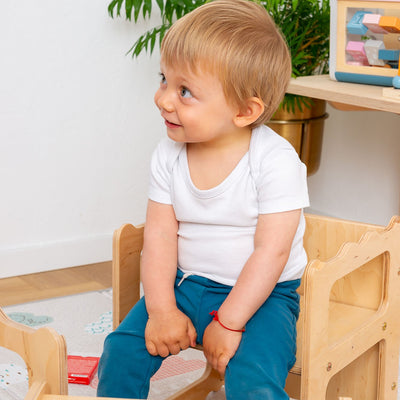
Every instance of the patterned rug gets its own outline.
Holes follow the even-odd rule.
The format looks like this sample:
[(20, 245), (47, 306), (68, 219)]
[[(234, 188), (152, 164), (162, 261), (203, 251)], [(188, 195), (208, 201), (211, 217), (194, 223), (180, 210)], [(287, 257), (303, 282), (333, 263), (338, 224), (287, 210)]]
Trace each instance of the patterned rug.
[[(112, 294), (111, 290), (92, 292), (17, 305), (3, 308), (4, 312), (15, 321), (37, 328), (44, 326), (52, 327), (66, 338), (68, 355), (81, 356), (100, 356), (106, 335), (112, 330)], [(203, 354), (197, 350), (189, 349), (176, 356), (172, 356), (165, 360), (161, 368), (152, 379), (149, 400), (163, 400), (201, 376), (206, 364)], [(0, 348), (0, 400), (22, 400), (28, 388), (26, 367), (22, 359), (4, 348)], [(89, 385), (77, 384), (68, 384), (69, 395), (80, 396), (95, 396), (97, 385), (97, 376), (96, 374)], [(224, 395), (220, 393), (208, 397), (224, 399)]]

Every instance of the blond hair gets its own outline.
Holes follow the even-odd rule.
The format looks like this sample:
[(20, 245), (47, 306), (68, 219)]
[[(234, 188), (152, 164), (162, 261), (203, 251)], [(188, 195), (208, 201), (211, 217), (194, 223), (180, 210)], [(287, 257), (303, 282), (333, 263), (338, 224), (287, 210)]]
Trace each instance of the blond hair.
[(199, 68), (211, 73), (216, 73), (222, 85), (227, 101), (244, 109), (247, 100), (253, 97), (258, 97), (263, 103), (265, 108), (263, 113), (250, 127), (255, 127), (267, 121), (278, 107), (284, 96), (291, 74), (291, 63), (290, 56), (286, 43), (272, 19), (264, 8), (260, 5), (248, 0), (215, 0), (201, 6), (175, 22), (166, 34), (162, 42), (161, 51), (162, 62), (169, 67), (178, 65), (196, 72)]

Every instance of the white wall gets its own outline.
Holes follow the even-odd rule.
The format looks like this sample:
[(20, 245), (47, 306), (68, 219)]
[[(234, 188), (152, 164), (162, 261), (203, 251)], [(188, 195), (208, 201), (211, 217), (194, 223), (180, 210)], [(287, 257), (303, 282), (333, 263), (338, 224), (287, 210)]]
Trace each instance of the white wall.
[(323, 145), (320, 168), (315, 175), (309, 176), (309, 188), (312, 210), (320, 213), (342, 218), (378, 224), (386, 225), (392, 216), (400, 213), (400, 115), (390, 113), (374, 111), (341, 111), (328, 107), (329, 118), (325, 122)]
[(140, 222), (144, 220), (148, 163), (152, 149), (162, 134), (162, 123), (153, 104), (153, 94), (159, 83), (158, 56), (142, 56), (138, 62), (125, 54), (144, 27), (137, 27), (121, 18), (112, 20), (107, 13), (108, 0), (43, 0), (39, 2), (4, 0), (0, 17), (0, 175), (1, 179), (0, 214), (0, 277), (107, 260), (111, 258), (111, 232), (124, 221)]
[[(144, 221), (149, 156), (164, 131), (153, 101), (153, 94), (158, 84), (158, 55), (143, 55), (136, 61), (124, 54), (149, 22), (137, 26), (120, 18), (113, 20), (107, 14), (108, 0), (44, 0), (40, 2), (4, 0), (0, 17), (0, 249), (0, 277), (10, 276), (107, 260), (111, 259), (111, 234), (123, 222), (140, 222)], [(325, 214), (383, 224), (399, 210), (399, 185), (400, 117), (385, 113), (346, 113), (330, 109), (330, 117), (326, 123), (321, 169), (309, 179), (312, 208)]]

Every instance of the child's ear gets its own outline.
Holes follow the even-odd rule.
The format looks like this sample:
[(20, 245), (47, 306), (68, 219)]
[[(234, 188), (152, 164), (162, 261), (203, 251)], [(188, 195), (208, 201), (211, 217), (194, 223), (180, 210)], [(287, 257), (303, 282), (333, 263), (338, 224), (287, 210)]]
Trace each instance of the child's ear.
[(264, 111), (264, 103), (257, 97), (250, 97), (246, 102), (245, 107), (240, 109), (236, 115), (234, 119), (236, 126), (241, 127), (245, 127), (250, 125), (258, 119)]

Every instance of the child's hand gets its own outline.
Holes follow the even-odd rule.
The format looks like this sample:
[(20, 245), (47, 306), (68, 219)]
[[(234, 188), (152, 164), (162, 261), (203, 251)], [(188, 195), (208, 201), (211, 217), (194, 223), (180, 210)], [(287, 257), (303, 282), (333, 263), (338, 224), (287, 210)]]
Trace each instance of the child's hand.
[(166, 357), (171, 354), (176, 355), (182, 350), (186, 349), (190, 346), (194, 347), (196, 344), (197, 333), (189, 317), (187, 317), (184, 313), (177, 309), (169, 312), (154, 313), (150, 315), (146, 326), (145, 333), (146, 348), (151, 355), (156, 356)]
[(217, 321), (212, 321), (206, 329), (203, 338), (203, 343), (204, 353), (208, 361), (212, 366), (216, 370), (223, 376), (227, 365), (238, 349), (242, 336), (242, 332), (235, 332), (227, 330), (220, 325)]

